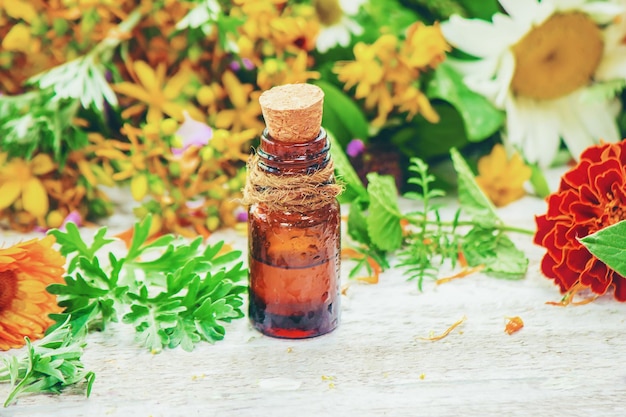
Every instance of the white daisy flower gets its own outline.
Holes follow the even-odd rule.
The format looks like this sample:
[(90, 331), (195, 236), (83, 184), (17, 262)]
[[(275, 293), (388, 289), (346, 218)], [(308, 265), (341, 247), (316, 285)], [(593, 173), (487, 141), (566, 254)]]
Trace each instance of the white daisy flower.
[(505, 138), (508, 146), (518, 148), (529, 162), (547, 166), (555, 159), (562, 138), (573, 157), (577, 158), (584, 149), (599, 141), (615, 142), (620, 139), (615, 117), (620, 107), (617, 99), (591, 93), (593, 88), (602, 82), (626, 79), (626, 45), (622, 44), (624, 31), (619, 28), (619, 17), (625, 10), (619, 0), (498, 0), (508, 14), (496, 13), (491, 22), (454, 16), (442, 24), (443, 34), (451, 45), (478, 58), (474, 61), (456, 61), (457, 68), (464, 76), (464, 81), (469, 88), (487, 98), (497, 107), (506, 111), (506, 127)]
[(324, 53), (336, 45), (340, 45), (343, 47), (349, 46), (352, 34), (358, 36), (363, 33), (363, 29), (352, 17), (356, 15), (362, 5), (369, 0), (313, 0), (313, 4), (317, 15), (322, 25), (322, 29), (318, 35), (316, 42), (316, 47), (319, 52)]

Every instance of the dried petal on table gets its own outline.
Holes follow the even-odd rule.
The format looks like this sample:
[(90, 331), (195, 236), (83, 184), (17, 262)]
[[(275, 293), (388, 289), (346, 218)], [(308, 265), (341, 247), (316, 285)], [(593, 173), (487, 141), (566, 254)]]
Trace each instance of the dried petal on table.
[(451, 281), (456, 279), (460, 279), (475, 273), (479, 272), (484, 269), (485, 265), (479, 265), (474, 267), (463, 267), (463, 269), (457, 273), (453, 275), (448, 277), (440, 278), (435, 281), (436, 285), (440, 285)]
[(420, 339), (425, 340), (433, 341), (437, 341), (442, 339), (449, 335), (454, 329), (460, 325), (466, 320), (466, 316), (463, 316), (463, 317), (453, 324), (445, 331), (441, 334), (437, 336), (433, 336), (425, 338), (424, 337), (420, 337)]
[(510, 335), (514, 333), (515, 333), (523, 328), (524, 324), (523, 320), (518, 316), (513, 316), (515, 317), (509, 317), (507, 318), (507, 322), (505, 328), (505, 332)]

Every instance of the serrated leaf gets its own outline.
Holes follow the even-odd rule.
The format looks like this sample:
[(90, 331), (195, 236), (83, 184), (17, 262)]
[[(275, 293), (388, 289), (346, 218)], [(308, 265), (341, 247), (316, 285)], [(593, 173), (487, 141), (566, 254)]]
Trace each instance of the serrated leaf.
[(455, 148), (450, 151), (454, 167), (458, 175), (458, 194), (462, 210), (470, 215), (474, 221), (483, 226), (487, 227), (495, 225), (498, 219), (495, 208), (491, 202), (476, 183), (474, 174), (462, 156)]
[(483, 271), (488, 274), (501, 278), (512, 279), (520, 279), (525, 276), (528, 266), (528, 259), (523, 251), (519, 250), (507, 236), (492, 229), (484, 229), (479, 227), (475, 227), (464, 237), (462, 245), (462, 250), (469, 265), (473, 267), (475, 266), (484, 265)]
[(143, 219), (135, 223), (133, 230), (133, 235), (126, 259), (130, 260), (134, 260), (140, 255), (142, 251), (140, 250), (141, 246), (145, 244), (147, 239), (148, 238), (152, 220), (151, 214), (149, 214)]
[(370, 203), (368, 211), (367, 222), (368, 233), (374, 246), (384, 251), (393, 251), (399, 248), (402, 243), (402, 230), (400, 222), (402, 217), (398, 205), (398, 195), (394, 177), (388, 176), (382, 176), (375, 173), (371, 173), (367, 175), (368, 183), (367, 189)]
[(579, 240), (593, 255), (623, 277), (626, 277), (626, 221), (623, 220), (612, 225), (606, 227), (584, 237)]

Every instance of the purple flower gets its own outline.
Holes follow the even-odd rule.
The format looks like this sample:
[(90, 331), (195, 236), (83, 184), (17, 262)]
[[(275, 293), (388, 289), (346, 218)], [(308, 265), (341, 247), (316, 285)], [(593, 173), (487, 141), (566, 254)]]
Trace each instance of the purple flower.
[(189, 114), (188, 112), (184, 112), (184, 117), (185, 119), (183, 123), (175, 133), (182, 139), (182, 148), (172, 148), (172, 153), (175, 155), (180, 155), (187, 149), (192, 146), (197, 146), (199, 147), (207, 145), (213, 134), (212, 128), (205, 123), (194, 120)]
[(82, 217), (78, 211), (72, 211), (67, 215), (62, 224), (60, 228), (61, 230), (65, 230), (67, 223), (74, 223), (79, 228), (82, 224)]
[[(64, 232), (68, 223), (74, 223), (78, 227), (82, 227), (82, 217), (79, 212), (74, 210), (67, 215), (58, 229)], [(35, 226), (33, 230), (36, 232), (45, 233), (53, 228), (48, 228), (39, 226)]]
[(239, 71), (242, 67), (243, 64), (243, 68), (249, 71), (253, 69), (254, 69), (254, 65), (250, 59), (246, 58), (242, 58), (241, 61), (237, 60), (231, 62), (230, 64), (230, 68), (234, 71)]
[(361, 154), (365, 151), (365, 146), (364, 142), (360, 139), (352, 139), (348, 144), (346, 148), (346, 151), (347, 155), (354, 158)]
[(237, 213), (236, 218), (238, 222), (246, 222), (248, 219), (248, 212), (243, 210)]

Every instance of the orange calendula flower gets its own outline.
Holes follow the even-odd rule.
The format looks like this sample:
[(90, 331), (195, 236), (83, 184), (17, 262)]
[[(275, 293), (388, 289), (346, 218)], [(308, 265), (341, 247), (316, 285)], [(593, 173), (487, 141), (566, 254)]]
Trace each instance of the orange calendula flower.
[(525, 195), (523, 184), (530, 179), (532, 173), (531, 168), (526, 165), (520, 155), (515, 153), (509, 159), (502, 144), (496, 144), (493, 148), (491, 154), (481, 158), (478, 163), (478, 175), (475, 180), (479, 186), (497, 207), (501, 207), (519, 199)]
[(63, 310), (57, 305), (56, 297), (45, 290), (47, 286), (54, 283), (61, 283), (63, 279), (65, 258), (51, 247), (55, 242), (54, 236), (48, 236), (42, 239), (35, 239), (0, 250), (0, 350), (7, 350), (13, 348), (19, 348), (25, 344), (24, 337), (28, 336), (31, 340), (41, 338), (46, 330), (53, 322), (47, 315)]

